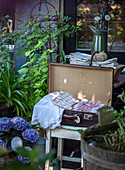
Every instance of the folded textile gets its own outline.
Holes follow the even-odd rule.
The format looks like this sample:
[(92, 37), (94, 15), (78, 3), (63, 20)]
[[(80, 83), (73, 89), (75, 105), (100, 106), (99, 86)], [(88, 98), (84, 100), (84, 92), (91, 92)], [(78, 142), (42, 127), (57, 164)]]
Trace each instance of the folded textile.
[(103, 104), (102, 104), (90, 101), (82, 101), (77, 104), (73, 106), (75, 107), (72, 109), (76, 111), (80, 111), (83, 112), (81, 111), (86, 112), (97, 113), (97, 111), (98, 109), (103, 107), (105, 105)]
[(109, 59), (102, 62), (93, 62), (93, 66), (97, 66), (110, 67), (115, 67), (113, 68), (118, 67), (117, 59), (118, 60), (117, 58), (111, 58), (113, 59)]
[(80, 61), (86, 61), (86, 62), (90, 60), (91, 56), (91, 55), (83, 53), (77, 52), (73, 53), (71, 53), (65, 57), (68, 58), (71, 60), (80, 60), (78, 61), (82, 60)]
[(67, 92), (62, 92), (58, 93), (58, 95), (56, 97), (52, 98), (52, 102), (56, 105), (65, 109), (72, 110), (73, 106), (79, 102), (79, 100), (75, 99), (72, 95)]
[(40, 123), (41, 127), (44, 129), (48, 128), (50, 129), (54, 129), (58, 126), (60, 126), (62, 120), (62, 116), (64, 109), (53, 104), (54, 103), (50, 100), (58, 94), (58, 92), (54, 92), (52, 93), (51, 93), (42, 98), (38, 103), (34, 105), (32, 118), (31, 123), (33, 125)]
[[(73, 53), (71, 53), (65, 57), (68, 58), (69, 58), (70, 64), (86, 65), (89, 65), (89, 62), (91, 58), (91, 55), (83, 53), (77, 52)], [(102, 62), (96, 62), (93, 58), (92, 66), (106, 67), (110, 67), (114, 68), (114, 69), (118, 67), (117, 58), (111, 58), (113, 59), (108, 59)]]

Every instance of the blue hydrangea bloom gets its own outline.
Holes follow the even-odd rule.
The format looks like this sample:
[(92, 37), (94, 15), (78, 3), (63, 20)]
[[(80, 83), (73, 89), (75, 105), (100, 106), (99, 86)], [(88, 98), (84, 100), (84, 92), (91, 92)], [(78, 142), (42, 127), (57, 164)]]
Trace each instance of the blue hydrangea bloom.
[(13, 126), (11, 126), (15, 129), (20, 130), (24, 130), (28, 128), (31, 128), (31, 126), (28, 122), (27, 124), (27, 121), (20, 117), (15, 117), (11, 119)]
[(18, 155), (18, 157), (19, 161), (20, 161), (24, 164), (29, 164), (30, 162), (29, 158), (21, 156), (22, 155)]
[(6, 144), (2, 141), (4, 140), (0, 140), (0, 147), (6, 147)]
[[(29, 158), (19, 155), (18, 156), (19, 161), (20, 161), (24, 164), (29, 164), (30, 162)], [(28, 146), (26, 146), (25, 149), (28, 150), (33, 150)]]
[(39, 137), (39, 135), (38, 131), (35, 130), (31, 128), (32, 129), (26, 129), (22, 134), (23, 138), (27, 141), (30, 141), (32, 143), (38, 142), (37, 141)]
[(1, 119), (0, 117), (0, 131), (5, 131), (5, 132), (9, 131), (12, 127), (12, 123), (10, 118), (6, 117), (2, 117)]

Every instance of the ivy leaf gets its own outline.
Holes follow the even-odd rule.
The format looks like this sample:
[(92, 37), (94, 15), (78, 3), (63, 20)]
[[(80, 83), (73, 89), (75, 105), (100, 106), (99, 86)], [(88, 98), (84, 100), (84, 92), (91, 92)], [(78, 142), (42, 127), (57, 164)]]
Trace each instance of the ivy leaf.
[(48, 70), (48, 68), (44, 68), (43, 70), (42, 68), (42, 72), (47, 72)]
[(19, 70), (18, 69), (19, 74), (26, 73), (28, 70), (28, 68), (24, 67), (26, 68), (23, 68)]
[(25, 56), (29, 56), (31, 53), (31, 51), (27, 51), (29, 52), (25, 52)]

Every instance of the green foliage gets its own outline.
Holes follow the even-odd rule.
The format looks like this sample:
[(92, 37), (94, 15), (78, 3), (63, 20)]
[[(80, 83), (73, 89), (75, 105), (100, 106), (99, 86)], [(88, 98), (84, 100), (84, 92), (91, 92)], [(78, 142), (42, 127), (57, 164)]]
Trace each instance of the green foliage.
[[(3, 32), (0, 32), (0, 68), (4, 66), (5, 63), (6, 65), (6, 61), (7, 62), (11, 64), (13, 63), (12, 60), (13, 45), (9, 45), (9, 43), (10, 39), (8, 38), (8, 34), (3, 34)], [(7, 41), (8, 39), (9, 41)]]
[(47, 94), (48, 90), (48, 63), (49, 61), (53, 61), (53, 58), (60, 57), (60, 54), (57, 52), (59, 48), (59, 44), (62, 40), (64, 36), (69, 36), (69, 34), (75, 31), (76, 31), (76, 27), (72, 25), (72, 26), (68, 24), (69, 17), (60, 18), (60, 14), (54, 16), (54, 19), (51, 13), (42, 18), (42, 22), (38, 17), (31, 18), (21, 25), (20, 30), (19, 30), (15, 33), (10, 34), (10, 36), (14, 38), (13, 39), (17, 48), (17, 55), (24, 55), (26, 58), (27, 62), (23, 65), (19, 71), (20, 76), (21, 74), (20, 82), (24, 88), (25, 90), (26, 96), (27, 94), (30, 98), (29, 103), (32, 108), (39, 100)]
[[(49, 153), (44, 155), (43, 153), (42, 157), (40, 156), (41, 148), (39, 147), (37, 147), (31, 150), (27, 150), (24, 148), (18, 148), (16, 152), (17, 152), (18, 155), (21, 155), (30, 159), (30, 164), (26, 165), (21, 162), (17, 161), (9, 163), (9, 165), (5, 165), (4, 167), (1, 167), (1, 170), (16, 170), (18, 167), (18, 170), (32, 170), (39, 169), (38, 167), (42, 165), (44, 165), (45, 161), (48, 160), (52, 160), (54, 159), (55, 151), (56, 150), (53, 150)], [(1, 154), (1, 149), (0, 152)]]
[(105, 142), (107, 146), (108, 147), (112, 149), (112, 150), (123, 151), (125, 152), (125, 109), (120, 110), (120, 112), (115, 111), (117, 110), (112, 109), (112, 115), (114, 118), (114, 119), (113, 123), (117, 123), (118, 125), (118, 126), (117, 130), (113, 131), (109, 131), (104, 137)]
[(27, 109), (28, 111), (29, 109), (28, 105), (27, 103), (28, 99), (26, 95), (23, 90), (22, 91), (19, 87), (19, 80), (20, 78), (15, 76), (15, 73), (12, 66), (8, 63), (5, 64), (7, 65), (5, 65), (1, 68), (0, 69), (0, 103), (7, 103), (5, 104), (9, 107), (10, 106), (14, 106), (15, 111), (16, 109), (17, 116), (19, 116), (23, 117), (23, 113), (25, 113)]
[(118, 95), (118, 96), (125, 104), (125, 92), (124, 89), (121, 95)]
[[(97, 146), (101, 147), (105, 149), (112, 150), (112, 151), (125, 152), (125, 108), (121, 109), (119, 112), (113, 108), (111, 106), (111, 109), (106, 111), (110, 111), (114, 119), (112, 122), (112, 124), (108, 124), (103, 126), (97, 125), (95, 125), (92, 127), (87, 128), (83, 133), (83, 131), (79, 131), (83, 136), (84, 139), (87, 140), (88, 143), (95, 142)], [(120, 97), (123, 102), (125, 101), (125, 92), (123, 91), (121, 95), (117, 96)]]

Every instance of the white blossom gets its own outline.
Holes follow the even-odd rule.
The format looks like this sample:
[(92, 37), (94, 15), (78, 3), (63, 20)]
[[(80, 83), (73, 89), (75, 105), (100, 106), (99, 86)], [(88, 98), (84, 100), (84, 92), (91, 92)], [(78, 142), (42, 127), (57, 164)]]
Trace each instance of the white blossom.
[(97, 15), (94, 19), (95, 21), (99, 21), (101, 18), (98, 16)]
[(108, 21), (110, 20), (110, 16), (109, 15), (105, 15), (105, 20)]

